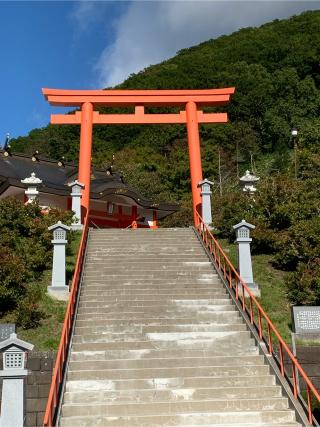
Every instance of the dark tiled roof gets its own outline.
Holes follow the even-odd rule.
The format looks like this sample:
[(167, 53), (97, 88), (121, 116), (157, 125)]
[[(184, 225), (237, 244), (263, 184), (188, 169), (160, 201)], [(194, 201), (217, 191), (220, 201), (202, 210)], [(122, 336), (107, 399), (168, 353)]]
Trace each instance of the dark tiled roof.
[[(32, 161), (32, 157), (22, 154), (16, 154), (6, 157), (3, 150), (0, 150), (0, 194), (11, 185), (18, 187), (25, 188), (25, 185), (20, 181), (30, 176), (33, 171), (43, 182), (41, 186), (41, 191), (44, 192), (62, 195), (70, 195), (70, 189), (67, 184), (77, 178), (78, 170), (74, 164), (68, 163), (60, 167), (57, 161), (49, 159), (41, 158), (37, 161)], [(120, 173), (115, 173), (108, 175), (106, 171), (100, 170), (96, 168), (92, 168), (91, 193), (90, 197), (93, 199), (99, 199), (112, 194), (123, 195), (132, 199), (139, 205), (146, 208), (162, 210), (170, 212), (174, 212), (178, 210), (178, 205), (165, 203), (156, 204), (152, 200), (144, 198), (140, 193), (123, 182)]]

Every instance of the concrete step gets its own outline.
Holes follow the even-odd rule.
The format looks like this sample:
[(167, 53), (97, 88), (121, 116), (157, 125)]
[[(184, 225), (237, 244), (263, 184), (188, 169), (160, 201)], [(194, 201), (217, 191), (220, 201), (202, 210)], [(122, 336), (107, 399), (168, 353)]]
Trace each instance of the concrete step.
[[(199, 241), (193, 238), (188, 238), (181, 236), (178, 244), (176, 239), (163, 238), (151, 239), (145, 239), (144, 242), (141, 238), (139, 239), (126, 239), (120, 242), (116, 242), (115, 239), (103, 239), (99, 240), (95, 239), (89, 239), (88, 248), (93, 248), (98, 251), (101, 250), (108, 250), (113, 248), (117, 249), (121, 247), (125, 250), (129, 251), (131, 247), (135, 247), (139, 246), (140, 248), (147, 247), (159, 247), (169, 248), (173, 250), (176, 248), (182, 249), (184, 251), (190, 249), (198, 249), (202, 247)], [(131, 252), (132, 256), (135, 252)]]
[(180, 279), (185, 280), (185, 279), (197, 281), (202, 279), (211, 280), (218, 280), (218, 276), (213, 273), (202, 273), (197, 274), (191, 271), (177, 271), (175, 272), (155, 270), (151, 272), (136, 271), (128, 272), (123, 271), (123, 272), (105, 273), (98, 270), (95, 272), (85, 271), (83, 277), (85, 281), (91, 278), (91, 279), (96, 280), (100, 278), (104, 280), (109, 281), (113, 279), (127, 281), (131, 281), (132, 279), (147, 280), (155, 279), (156, 280), (163, 279), (168, 280), (172, 279), (175, 280)]
[(81, 314), (99, 314), (116, 312), (118, 315), (120, 310), (122, 314), (125, 313), (143, 313), (147, 314), (151, 312), (159, 314), (159, 315), (164, 314), (176, 313), (177, 315), (182, 312), (184, 313), (187, 308), (190, 313), (197, 312), (197, 315), (213, 312), (224, 311), (236, 311), (236, 307), (229, 301), (221, 304), (197, 304), (175, 303), (158, 305), (136, 304), (129, 304), (123, 303), (113, 304), (108, 304), (104, 307), (81, 307)]
[(65, 404), (62, 407), (62, 416), (85, 416), (92, 415), (115, 416), (163, 415), (181, 413), (193, 413), (198, 412), (202, 413), (219, 411), (220, 412), (258, 411), (269, 410), (284, 410), (288, 408), (288, 400), (285, 398), (261, 398), (259, 399), (229, 399), (226, 404), (226, 400), (209, 400), (168, 402), (112, 404), (107, 405), (103, 403), (99, 404), (96, 403), (83, 405)]
[(178, 290), (185, 288), (188, 289), (192, 288), (197, 289), (207, 285), (207, 288), (212, 290), (219, 289), (225, 289), (218, 278), (204, 277), (194, 279), (182, 277), (176, 277), (175, 279), (163, 278), (154, 278), (145, 282), (140, 278), (111, 278), (106, 276), (104, 277), (83, 279), (83, 287), (90, 288), (90, 290), (94, 290), (99, 287), (106, 290), (110, 288), (113, 289), (116, 287), (119, 289), (133, 289), (137, 287), (141, 289), (157, 289), (155, 288), (164, 289), (176, 287), (174, 288)]
[(206, 324), (202, 325), (197, 324), (181, 325), (173, 324), (175, 325), (162, 325), (160, 321), (157, 325), (150, 326), (142, 325), (136, 325), (128, 322), (127, 326), (110, 325), (96, 326), (76, 326), (75, 331), (75, 335), (86, 335), (90, 334), (92, 335), (97, 334), (99, 335), (107, 333), (138, 333), (142, 334), (153, 333), (166, 333), (197, 332), (226, 332), (231, 330), (234, 331), (243, 331), (247, 330), (245, 323), (215, 324), (210, 325)]
[(192, 273), (196, 275), (198, 273), (205, 273), (209, 274), (212, 273), (216, 274), (212, 266), (192, 266), (194, 267), (186, 266), (177, 266), (173, 265), (169, 266), (161, 265), (147, 265), (133, 266), (123, 265), (117, 268), (114, 264), (104, 265), (91, 263), (90, 267), (85, 268), (87, 273), (96, 272), (102, 272), (106, 274), (112, 274), (116, 273), (123, 274), (135, 273), (143, 271), (147, 274), (154, 272), (173, 272), (181, 274), (188, 274)]
[(201, 327), (207, 325), (223, 325), (243, 323), (238, 312), (234, 311), (235, 312), (223, 312), (213, 313), (209, 316), (203, 316), (202, 320), (197, 317), (189, 317), (183, 316), (171, 318), (167, 316), (156, 317), (151, 315), (149, 317), (145, 316), (138, 317), (127, 319), (123, 318), (122, 313), (118, 313), (117, 318), (112, 318), (108, 316), (106, 318), (100, 317), (92, 318), (87, 318), (80, 313), (77, 317), (76, 327), (81, 327), (85, 326), (92, 327), (102, 327), (106, 329), (115, 326), (121, 328), (129, 326), (135, 326), (139, 327), (148, 326), (152, 327), (160, 325), (164, 326), (175, 326), (179, 327), (182, 325), (198, 325)]
[(152, 279), (152, 285), (150, 280), (148, 283), (143, 283), (140, 279), (136, 280), (128, 280), (124, 282), (121, 280), (114, 279), (110, 280), (101, 278), (100, 280), (95, 280), (85, 281), (80, 289), (92, 292), (99, 292), (112, 290), (127, 291), (134, 291), (135, 289), (146, 290), (167, 290), (176, 286), (176, 291), (189, 289), (194, 291), (204, 289), (205, 285), (207, 291), (226, 291), (226, 287), (222, 287), (221, 283), (206, 279), (198, 280), (186, 280), (176, 279), (175, 284), (173, 280), (159, 279)]
[(150, 292), (164, 293), (168, 292), (173, 294), (182, 292), (187, 293), (207, 292), (218, 293), (222, 293), (227, 294), (226, 289), (220, 282), (216, 281), (216, 283), (209, 283), (205, 281), (198, 283), (193, 282), (187, 283), (184, 281), (174, 283), (166, 280), (162, 280), (157, 283), (153, 281), (153, 283), (140, 281), (116, 283), (115, 281), (110, 282), (107, 280), (94, 281), (94, 280), (83, 282), (81, 288), (81, 293), (84, 292), (91, 294), (93, 294), (101, 291), (91, 288), (94, 286), (100, 286), (103, 292), (107, 292), (116, 291), (120, 294), (130, 292), (134, 293), (139, 290), (142, 294), (143, 291)]
[[(150, 312), (154, 315), (164, 316), (177, 315), (188, 314), (190, 318), (192, 314), (199, 316), (202, 314), (214, 313), (220, 311), (229, 311), (231, 312), (237, 309), (230, 303), (222, 305), (223, 304), (217, 305), (189, 306), (186, 304), (178, 304), (151, 306), (144, 305), (138, 306), (130, 306), (130, 304), (122, 304), (117, 304), (111, 305), (108, 307), (93, 307), (89, 308), (81, 307), (81, 315), (92, 315), (96, 316), (114, 313), (116, 316), (120, 314), (124, 317), (131, 314), (138, 313), (148, 315), (150, 316)], [(188, 313), (186, 313), (185, 309), (188, 309)]]
[[(73, 348), (71, 355), (71, 361), (98, 360), (106, 361), (104, 360), (137, 359), (157, 359), (162, 358), (205, 357), (225, 357), (225, 353), (216, 348), (210, 349), (169, 349), (165, 350), (157, 349), (147, 349), (111, 350), (101, 350), (93, 349), (95, 350), (77, 351)], [(230, 346), (230, 353), (235, 356), (235, 358), (253, 355), (259, 355), (257, 347), (252, 345), (251, 347)]]
[(151, 237), (157, 237), (161, 235), (175, 236), (186, 235), (195, 236), (194, 230), (191, 228), (165, 228), (151, 229), (153, 230), (147, 229), (139, 228), (134, 230), (130, 229), (94, 229), (90, 230), (90, 239), (97, 236), (114, 236), (122, 239), (127, 236), (141, 236), (153, 238)]
[(217, 345), (231, 339), (235, 342), (241, 343), (243, 342), (247, 343), (250, 338), (250, 333), (247, 331), (234, 331), (230, 330), (225, 332), (211, 332), (207, 331), (203, 332), (194, 331), (188, 332), (171, 332), (167, 333), (163, 332), (142, 334), (143, 333), (135, 334), (126, 332), (118, 333), (114, 333), (79, 335), (73, 335), (73, 343), (88, 343), (92, 342), (99, 343), (108, 342), (106, 343), (124, 342), (127, 344), (132, 343), (143, 342), (143, 341), (160, 343), (169, 345), (173, 343), (177, 345), (187, 343), (196, 343), (197, 341), (206, 343), (207, 344), (214, 343)]
[[(203, 252), (200, 251), (196, 254), (174, 254), (158, 253), (154, 254), (150, 253), (145, 253), (143, 256), (143, 262), (146, 263), (166, 263), (164, 262), (178, 263), (180, 264), (184, 262), (201, 262), (209, 260), (207, 255)], [(110, 263), (113, 262), (119, 262), (119, 255), (112, 253), (104, 254), (103, 250), (99, 251), (95, 251), (89, 250), (87, 253), (86, 260), (88, 263), (95, 262), (102, 263), (106, 261)], [(125, 258), (121, 257), (126, 263), (130, 264), (132, 263), (137, 264), (137, 256), (132, 253), (128, 253)]]
[[(246, 348), (254, 345), (254, 340), (250, 339), (239, 341), (228, 342), (231, 340), (225, 338), (225, 340), (222, 339), (218, 340), (211, 339), (203, 340), (198, 339), (194, 340), (168, 341), (150, 341), (118, 342), (100, 342), (74, 343), (72, 346), (72, 351), (96, 351), (119, 350), (164, 350), (168, 351), (172, 349), (175, 350), (179, 349), (182, 350), (215, 350), (217, 355), (223, 355), (229, 352), (233, 352), (238, 349), (244, 350)], [(217, 343), (219, 343), (219, 348), (217, 348)]]
[(163, 358), (135, 359), (121, 359), (117, 360), (113, 359), (103, 361), (99, 360), (81, 361), (71, 361), (69, 365), (70, 371), (77, 370), (92, 370), (96, 369), (100, 370), (105, 369), (133, 369), (173, 367), (193, 367), (216, 366), (239, 366), (260, 365), (264, 365), (264, 359), (262, 355), (254, 355), (250, 356), (240, 356), (235, 360), (233, 356), (225, 357), (191, 357), (169, 358)]
[(265, 365), (232, 366), (231, 366), (223, 366), (187, 367), (172, 367), (158, 368), (124, 369), (76, 370), (68, 370), (67, 380), (85, 380), (118, 379), (147, 379), (181, 377), (194, 377), (194, 378), (206, 376), (215, 377), (244, 376), (250, 376), (265, 375), (269, 373), (269, 366)]
[(219, 427), (245, 427), (249, 426), (262, 427), (272, 427), (276, 426), (287, 427), (298, 427), (302, 425), (297, 423), (296, 424), (293, 411), (264, 411), (242, 411), (238, 413), (231, 412), (189, 413), (177, 413), (173, 415), (147, 416), (123, 416), (119, 417), (103, 416), (76, 416), (71, 419), (61, 418), (61, 427), (157, 427), (210, 427), (214, 426)]
[(78, 404), (83, 403), (83, 404), (104, 401), (106, 404), (114, 402), (144, 402), (194, 400), (221, 399), (235, 399), (266, 398), (272, 398), (281, 397), (281, 386), (269, 386), (249, 387), (197, 388), (182, 388), (160, 389), (145, 389), (139, 390), (133, 389), (125, 390), (81, 391), (67, 392), (64, 396), (64, 403)]
[(178, 306), (185, 306), (198, 307), (202, 308), (204, 306), (209, 307), (219, 305), (225, 305), (232, 304), (231, 300), (226, 295), (221, 297), (216, 296), (215, 298), (206, 299), (202, 299), (186, 298), (185, 299), (161, 298), (155, 299), (155, 297), (144, 298), (138, 297), (133, 298), (123, 297), (124, 298), (110, 297), (106, 298), (105, 301), (92, 300), (90, 301), (81, 301), (78, 307), (88, 308), (92, 307), (99, 308), (107, 308), (111, 306), (118, 307), (142, 307), (155, 307)]
[(167, 247), (149, 248), (139, 249), (132, 247), (128, 248), (118, 248), (106, 249), (98, 246), (96, 247), (90, 247), (88, 248), (90, 255), (94, 254), (98, 254), (104, 256), (116, 256), (119, 263), (119, 259), (126, 258), (134, 253), (134, 259), (143, 258), (151, 256), (155, 258), (159, 256), (173, 257), (175, 256), (179, 257), (179, 260), (184, 260), (189, 256), (190, 262), (192, 259), (196, 261), (195, 256), (201, 257), (204, 261), (206, 256), (201, 247), (199, 248), (190, 248), (186, 249), (180, 248), (171, 248)]
[(88, 290), (84, 286), (81, 291), (81, 302), (96, 301), (101, 301), (102, 297), (107, 299), (112, 298), (119, 300), (132, 299), (130, 300), (156, 298), (167, 299), (194, 299), (198, 297), (201, 299), (220, 297), (227, 297), (227, 293), (225, 289), (188, 289), (184, 288), (180, 290), (174, 289), (149, 288), (145, 289), (141, 288), (131, 289), (126, 289), (114, 287), (109, 290), (99, 291)]
[(230, 388), (261, 387), (270, 387), (276, 385), (275, 376), (269, 375), (249, 376), (234, 376), (229, 378), (221, 377), (176, 377), (166, 378), (144, 379), (121, 379), (113, 380), (109, 379), (91, 380), (69, 380), (66, 384), (66, 392), (75, 393), (80, 392), (101, 391), (135, 390), (138, 394), (142, 390), (151, 390), (154, 392), (158, 390), (168, 390), (180, 388), (195, 389), (209, 388), (218, 389), (223, 393), (223, 390)]
[(159, 313), (149, 312), (109, 312), (99, 313), (91, 312), (90, 315), (87, 313), (79, 312), (77, 316), (77, 321), (81, 320), (98, 322), (99, 321), (106, 325), (109, 321), (130, 321), (134, 323), (143, 324), (149, 319), (153, 319), (153, 321), (159, 321), (159, 320), (183, 322), (192, 323), (192, 321), (203, 322), (216, 322), (218, 318), (223, 323), (228, 323), (229, 319), (239, 318), (239, 314), (236, 310), (232, 310), (232, 305), (230, 310), (212, 312), (194, 313), (178, 312), (174, 311), (165, 313), (163, 312)]

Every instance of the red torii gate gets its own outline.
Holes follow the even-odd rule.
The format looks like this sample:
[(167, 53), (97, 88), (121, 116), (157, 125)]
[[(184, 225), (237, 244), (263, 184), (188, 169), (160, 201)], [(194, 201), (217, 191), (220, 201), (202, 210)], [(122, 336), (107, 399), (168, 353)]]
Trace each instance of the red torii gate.
[[(201, 106), (220, 106), (228, 103), (236, 88), (185, 90), (65, 90), (44, 88), (42, 91), (46, 99), (52, 106), (65, 106), (78, 107), (82, 110), (67, 115), (61, 114), (51, 115), (51, 124), (77, 124), (81, 126), (80, 137), (79, 170), (79, 181), (85, 185), (82, 198), (82, 205), (84, 213), (89, 212), (92, 141), (92, 132), (93, 124), (161, 124), (178, 123), (187, 125), (193, 208), (194, 221), (197, 226), (197, 220), (196, 211), (200, 213), (201, 199), (200, 190), (197, 185), (202, 179), (202, 170), (198, 123), (226, 123), (228, 119), (226, 113), (205, 113), (197, 108)], [(97, 106), (120, 107), (135, 106), (135, 114), (101, 114), (93, 109)], [(169, 106), (186, 108), (178, 113), (145, 114), (144, 107), (167, 107)]]

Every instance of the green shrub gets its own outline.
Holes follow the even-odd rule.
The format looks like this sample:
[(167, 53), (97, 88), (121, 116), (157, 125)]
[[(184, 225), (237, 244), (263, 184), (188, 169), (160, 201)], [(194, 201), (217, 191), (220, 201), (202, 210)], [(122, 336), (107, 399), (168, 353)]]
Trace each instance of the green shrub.
[(291, 303), (295, 305), (320, 305), (320, 258), (316, 258), (306, 263), (299, 263), (296, 271), (288, 275), (285, 282), (288, 297)]
[[(14, 198), (0, 199), (0, 315), (4, 316), (13, 313), (14, 321), (25, 328), (32, 327), (39, 322), (43, 314), (39, 309), (38, 303), (41, 298), (41, 293), (36, 285), (29, 283), (40, 278), (43, 271), (50, 266), (52, 255), (52, 233), (48, 231), (48, 227), (60, 220), (67, 224), (71, 224), (72, 212), (64, 212), (53, 208), (48, 215), (42, 215), (40, 206), (36, 203), (25, 205)], [(73, 233), (68, 233), (69, 241)]]
[(311, 260), (317, 257), (320, 252), (320, 219), (318, 216), (308, 220), (298, 221), (297, 223), (289, 228), (287, 233), (282, 235), (282, 238), (278, 240), (277, 247), (277, 251), (274, 257), (274, 263), (276, 266), (285, 270), (294, 270), (297, 268), (298, 264), (302, 262), (307, 263)]
[(19, 301), (17, 305), (16, 316), (16, 320), (18, 325), (26, 329), (31, 328), (38, 326), (41, 320), (45, 315), (40, 309), (39, 301), (41, 300), (42, 294), (42, 290), (40, 286), (36, 284), (29, 284), (26, 288), (26, 293), (23, 298)]
[(25, 288), (24, 284), (27, 279), (28, 275), (27, 269), (24, 260), (20, 256), (13, 252), (11, 248), (0, 246), (0, 257), (1, 261), (0, 266), (0, 314), (9, 311), (15, 307), (16, 303), (25, 293)]

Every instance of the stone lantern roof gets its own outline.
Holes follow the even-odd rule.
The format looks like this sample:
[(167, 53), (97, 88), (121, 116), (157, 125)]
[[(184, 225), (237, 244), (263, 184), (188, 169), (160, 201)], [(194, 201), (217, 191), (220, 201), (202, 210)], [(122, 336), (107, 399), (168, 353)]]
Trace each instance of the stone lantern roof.
[(214, 184), (215, 183), (211, 181), (206, 178), (205, 179), (201, 181), (198, 183), (198, 187), (200, 187), (204, 184), (209, 184), (207, 185), (213, 186)]
[(34, 346), (31, 344), (18, 338), (16, 334), (12, 333), (9, 338), (1, 342), (0, 343), (0, 351), (3, 351), (11, 347), (16, 347), (24, 351), (28, 350), (32, 350)]
[(249, 229), (255, 229), (255, 226), (254, 225), (247, 222), (243, 219), (241, 222), (233, 226), (233, 229), (236, 230), (240, 228), (241, 227), (247, 227)]
[(41, 182), (43, 181), (39, 178), (37, 178), (35, 173), (33, 172), (32, 172), (30, 177), (28, 177), (20, 181), (24, 184), (31, 185), (35, 185), (43, 183)]
[(56, 222), (58, 223), (52, 225), (49, 227), (48, 228), (49, 231), (58, 229), (59, 228), (63, 229), (67, 231), (71, 230), (70, 229), (70, 227), (64, 224), (60, 221)]
[(70, 187), (76, 186), (77, 185), (82, 188), (84, 188), (85, 187), (83, 183), (79, 182), (77, 179), (67, 184)]
[(260, 180), (260, 177), (254, 176), (256, 175), (251, 174), (249, 170), (246, 170), (245, 175), (243, 175), (240, 179), (241, 182), (245, 184), (246, 183), (254, 183)]

